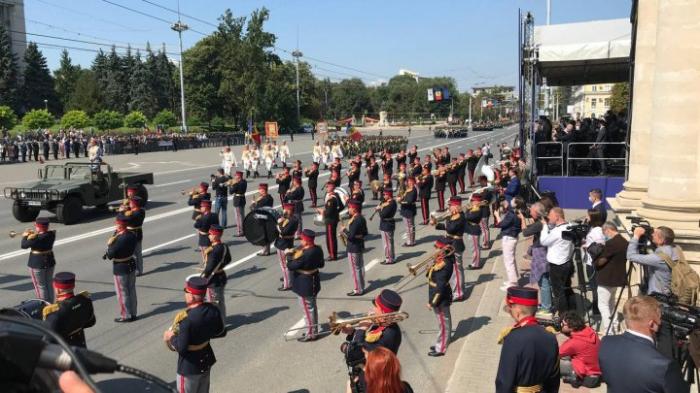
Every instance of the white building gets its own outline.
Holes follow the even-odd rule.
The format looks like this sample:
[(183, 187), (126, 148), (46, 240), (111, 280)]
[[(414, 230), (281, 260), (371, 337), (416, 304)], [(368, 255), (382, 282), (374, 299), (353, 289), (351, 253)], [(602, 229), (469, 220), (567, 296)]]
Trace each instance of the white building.
[(570, 115), (575, 116), (578, 112), (582, 118), (591, 117), (601, 118), (610, 108), (610, 100), (612, 93), (613, 84), (599, 84), (575, 86), (572, 90), (572, 99), (573, 113)]
[(398, 75), (402, 76), (405, 75), (412, 76), (410, 77), (414, 78), (417, 82), (419, 78), (419, 73), (405, 69), (400, 69)]

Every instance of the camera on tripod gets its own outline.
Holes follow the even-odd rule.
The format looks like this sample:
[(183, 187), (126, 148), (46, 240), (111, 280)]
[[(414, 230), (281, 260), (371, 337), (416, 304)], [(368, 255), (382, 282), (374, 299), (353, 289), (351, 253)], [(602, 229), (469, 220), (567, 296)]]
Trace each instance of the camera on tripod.
[(562, 231), (562, 239), (570, 241), (579, 246), (590, 230), (590, 226), (582, 220), (575, 220), (569, 225), (565, 231)]
[(661, 303), (662, 321), (669, 323), (673, 327), (674, 335), (680, 339), (686, 339), (695, 329), (700, 328), (700, 308), (684, 305), (677, 303), (677, 298), (673, 295), (668, 295), (654, 292), (650, 295)]
[(352, 341), (347, 341), (341, 344), (340, 349), (344, 354), (346, 365), (348, 369), (348, 375), (350, 379), (351, 391), (354, 393), (365, 393), (359, 381), (363, 373), (363, 368), (366, 361), (363, 349), (360, 343)]
[(640, 252), (644, 251), (648, 248), (653, 248), (654, 250), (655, 246), (651, 240), (653, 235), (654, 229), (649, 222), (641, 217), (635, 216), (626, 216), (626, 218), (630, 220), (632, 224), (631, 231), (633, 232), (638, 227), (644, 228), (644, 233), (639, 239)]

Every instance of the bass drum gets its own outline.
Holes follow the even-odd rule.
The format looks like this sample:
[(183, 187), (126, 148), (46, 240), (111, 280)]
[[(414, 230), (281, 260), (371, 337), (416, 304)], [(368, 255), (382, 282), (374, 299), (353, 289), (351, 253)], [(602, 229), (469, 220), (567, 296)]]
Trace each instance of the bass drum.
[(28, 319), (43, 320), (43, 309), (50, 304), (46, 301), (41, 299), (30, 299), (23, 302), (16, 306), (11, 308), (7, 308), (0, 310), (0, 314), (8, 316), (20, 317)]
[(255, 209), (246, 215), (243, 224), (243, 231), (246, 238), (251, 244), (262, 246), (268, 245), (276, 240), (279, 235), (277, 228), (277, 221), (280, 217), (280, 213), (275, 209), (268, 207)]

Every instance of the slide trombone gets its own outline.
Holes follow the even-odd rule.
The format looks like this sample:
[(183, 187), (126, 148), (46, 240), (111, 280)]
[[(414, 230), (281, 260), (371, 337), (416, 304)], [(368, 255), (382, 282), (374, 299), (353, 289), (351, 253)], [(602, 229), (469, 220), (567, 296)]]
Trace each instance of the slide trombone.
[[(317, 335), (322, 335), (331, 334), (336, 335), (340, 334), (343, 328), (356, 328), (362, 325), (367, 324), (382, 326), (386, 326), (403, 321), (409, 318), (409, 314), (404, 311), (398, 311), (379, 315), (370, 313), (353, 315), (346, 318), (339, 318), (335, 311), (328, 317), (328, 323), (319, 323), (310, 327), (319, 329)], [(301, 330), (308, 330), (310, 326), (304, 326), (291, 329), (284, 333), (285, 341), (291, 341), (294, 337), (294, 332)]]
[(419, 275), (424, 274), (435, 262), (439, 258), (444, 258), (453, 255), (455, 252), (454, 246), (449, 245), (444, 248), (437, 250), (432, 254), (430, 256), (415, 264), (407, 264), (408, 274), (403, 277), (395, 286), (397, 290), (402, 288), (409, 283)]
[(36, 232), (34, 230), (30, 229), (25, 229), (22, 233), (12, 230), (9, 231), (8, 235), (10, 238), (14, 238), (19, 235), (23, 236), (21, 237), (28, 236), (26, 237), (32, 236), (36, 236)]

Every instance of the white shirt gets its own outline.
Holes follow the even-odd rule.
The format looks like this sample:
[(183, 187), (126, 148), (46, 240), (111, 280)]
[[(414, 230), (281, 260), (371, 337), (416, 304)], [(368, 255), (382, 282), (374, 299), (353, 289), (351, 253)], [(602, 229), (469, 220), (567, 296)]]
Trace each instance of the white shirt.
[(627, 329), (626, 332), (632, 335), (648, 340), (653, 344), (655, 344), (653, 339), (650, 337), (646, 335), (635, 331), (630, 329)]
[[(586, 236), (585, 241), (582, 247), (586, 248), (592, 244), (595, 243), (605, 244), (606, 240), (601, 227), (600, 226), (591, 228)], [(584, 252), (584, 260), (587, 265), (592, 265), (592, 260), (588, 252)]]
[(547, 247), (547, 253), (546, 258), (548, 262), (557, 265), (562, 265), (571, 260), (574, 246), (572, 242), (562, 238), (562, 232), (568, 229), (569, 223), (564, 223), (550, 229), (548, 225), (544, 225), (540, 237), (540, 242), (542, 246)]

